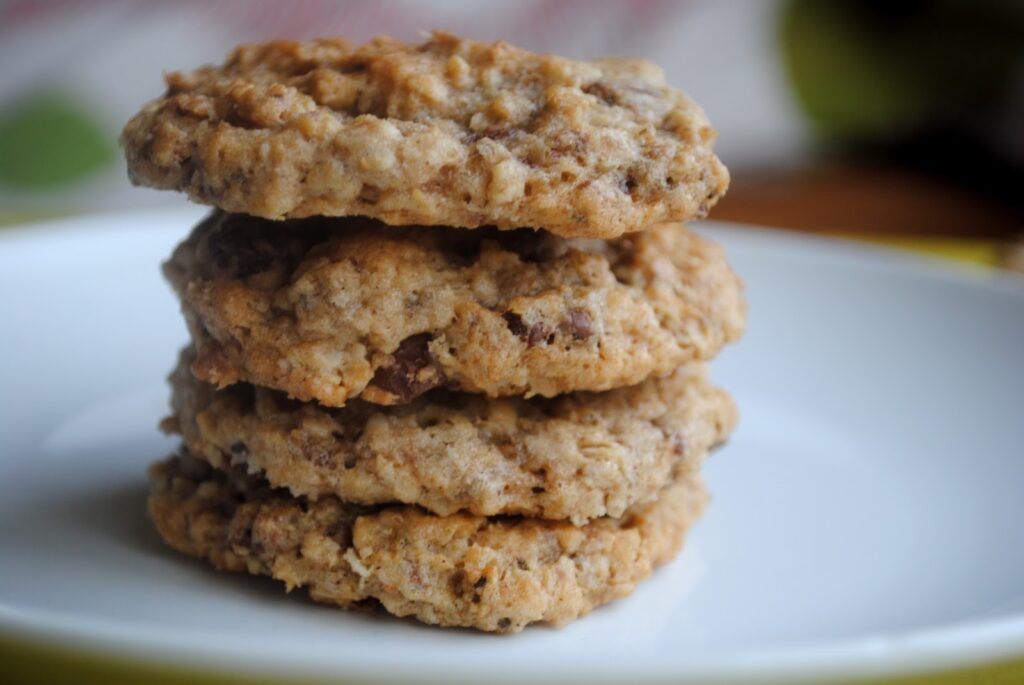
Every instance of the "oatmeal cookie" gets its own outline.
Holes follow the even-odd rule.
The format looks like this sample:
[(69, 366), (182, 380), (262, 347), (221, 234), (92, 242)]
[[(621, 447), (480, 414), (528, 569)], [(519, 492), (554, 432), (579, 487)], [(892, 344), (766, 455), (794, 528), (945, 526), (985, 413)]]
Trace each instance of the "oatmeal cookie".
[(312, 600), (349, 607), (378, 601), (389, 613), (443, 626), (467, 626), (491, 632), (516, 632), (534, 621), (563, 625), (612, 600), (626, 596), (658, 565), (675, 557), (688, 530), (700, 514), (707, 498), (698, 476), (692, 473), (667, 486), (656, 500), (628, 510), (621, 518), (599, 518), (580, 528), (567, 523), (514, 517), (487, 518), (461, 514), (441, 518), (410, 506), (360, 507), (329, 497), (313, 501), (297, 498), (237, 471), (222, 473), (187, 455), (156, 464), (151, 469), (150, 515), (165, 542), (185, 554), (205, 558), (218, 570), (267, 575), (284, 582), (287, 589), (306, 587)]
[(662, 221), (685, 221), (704, 216), (726, 190), (729, 174), (711, 150), (716, 135), (700, 107), (665, 82), (661, 69), (646, 61), (615, 58), (584, 62), (531, 53), (504, 43), (485, 44), (435, 32), (422, 44), (410, 45), (381, 37), (357, 48), (340, 39), (246, 45), (234, 50), (223, 65), (167, 75), (167, 91), (131, 119), (121, 137), (133, 183), (186, 192), (193, 200), (229, 211), (275, 219), (317, 216), (370, 216), (392, 225), (540, 227), (566, 237), (610, 238)]
[(669, 377), (602, 393), (578, 393), (550, 399), (493, 399), (436, 390), (407, 405), (386, 408), (356, 399), (340, 410), (286, 399), (282, 393), (241, 383), (221, 391), (191, 375), (187, 352), (171, 379), (173, 413), (164, 428), (181, 433), (190, 452), (223, 470), (238, 464), (297, 495), (318, 499), (331, 494), (346, 502), (369, 504), (396, 502), (416, 504), (437, 515), (451, 515), (461, 510), (484, 516), (516, 514), (583, 524), (590, 518), (622, 515), (630, 506), (652, 500), (679, 473), (697, 471), (709, 449), (725, 440), (737, 421), (732, 398), (708, 383), (702, 365), (685, 366)]
[(665, 375), (683, 363), (708, 359), (741, 334), (746, 316), (740, 282), (727, 264), (721, 249), (677, 224), (663, 224), (611, 241), (560, 238), (545, 232), (413, 227), (383, 229), (378, 221), (362, 218), (296, 220), (286, 231), (268, 220), (214, 211), (175, 252), (164, 270), (181, 298), (197, 352), (192, 370), (202, 379), (222, 387), (241, 380), (284, 391), (298, 399), (338, 407), (357, 396), (380, 405), (406, 403), (435, 386), (495, 396), (551, 396), (579, 390), (599, 391), (638, 383), (653, 375)]

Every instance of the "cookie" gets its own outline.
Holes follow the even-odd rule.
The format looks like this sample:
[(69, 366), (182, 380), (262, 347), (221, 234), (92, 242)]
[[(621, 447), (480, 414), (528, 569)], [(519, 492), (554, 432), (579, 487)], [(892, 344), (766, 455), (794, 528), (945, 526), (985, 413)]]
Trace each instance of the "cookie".
[(485, 44), (435, 32), (424, 43), (410, 45), (382, 37), (356, 48), (340, 38), (298, 43), (282, 41), (238, 47), (223, 65), (168, 75), (166, 94), (148, 104), (127, 124), (122, 136), (130, 177), (135, 184), (185, 191), (191, 199), (229, 211), (275, 219), (317, 216), (370, 216), (392, 225), (539, 227), (567, 237), (611, 238), (659, 221), (685, 221), (704, 216), (726, 190), (729, 174), (711, 150), (716, 135), (700, 107), (667, 84), (659, 67), (641, 60), (613, 59), (583, 62), (527, 52), (504, 43)]
[(725, 440), (737, 421), (731, 397), (708, 383), (702, 365), (685, 366), (669, 377), (603, 393), (579, 393), (551, 399), (490, 399), (436, 390), (407, 405), (384, 407), (357, 400), (338, 410), (287, 399), (282, 393), (241, 383), (221, 391), (192, 376), (187, 353), (171, 377), (173, 414), (164, 427), (181, 434), (190, 452), (219, 468), (241, 465), (294, 494), (314, 498), (333, 495), (344, 501), (368, 504), (399, 502), (418, 505), (441, 516), (463, 510), (480, 516), (521, 515), (583, 524), (590, 518), (622, 515), (629, 506), (651, 500), (677, 473), (697, 471), (709, 449)]
[(413, 616), (426, 623), (509, 633), (536, 621), (562, 625), (607, 602), (627, 595), (658, 565), (674, 557), (707, 498), (697, 475), (689, 474), (665, 488), (656, 501), (634, 507), (618, 519), (599, 518), (580, 528), (567, 523), (512, 517), (487, 518), (461, 514), (441, 518), (412, 506), (358, 507), (331, 497), (310, 501), (271, 488), (263, 481), (234, 471), (228, 474), (210, 469), (205, 463), (185, 455), (152, 466), (149, 513), (165, 542), (185, 554), (205, 558), (218, 570), (268, 575), (284, 582), (288, 590), (304, 586), (313, 600), (348, 607), (375, 601), (396, 616)]
[(298, 220), (283, 230), (275, 222), (215, 211), (176, 250), (164, 270), (180, 296), (198, 353), (192, 370), (202, 379), (222, 387), (240, 381), (282, 390), (299, 399), (339, 407), (356, 396), (378, 404), (402, 404), (435, 387), (499, 396), (552, 396), (574, 391), (597, 391), (635, 384), (694, 360), (708, 360), (743, 331), (745, 312), (740, 283), (719, 248), (676, 224), (658, 224), (643, 232), (610, 241), (563, 239), (545, 232), (423, 227), (383, 229), (378, 221), (362, 218)]

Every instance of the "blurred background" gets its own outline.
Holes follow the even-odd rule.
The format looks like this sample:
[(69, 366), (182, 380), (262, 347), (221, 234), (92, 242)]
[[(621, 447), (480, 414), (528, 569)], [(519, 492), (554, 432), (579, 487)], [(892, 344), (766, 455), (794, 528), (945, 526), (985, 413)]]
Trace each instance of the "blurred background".
[(304, 1), (248, 2), (12, 0), (0, 3), (0, 202), (0, 224), (78, 213), (185, 202), (174, 194), (130, 187), (116, 141), (121, 126), (145, 101), (163, 92), (161, 73), (221, 61), (230, 47), (241, 42), (335, 34), (360, 42), (380, 32), (414, 41), (423, 29), (439, 28), (483, 40), (503, 39), (526, 48), (582, 58), (613, 54), (647, 57), (664, 66), (670, 81), (702, 103), (720, 134), (718, 150), (734, 176), (731, 190), (711, 218), (878, 240), (990, 263), (1010, 264), (1024, 228), (1024, 3), (1017, 0), (894, 2), (842, 0), (521, 0), (514, 2), (464, 0), (349, 2)]

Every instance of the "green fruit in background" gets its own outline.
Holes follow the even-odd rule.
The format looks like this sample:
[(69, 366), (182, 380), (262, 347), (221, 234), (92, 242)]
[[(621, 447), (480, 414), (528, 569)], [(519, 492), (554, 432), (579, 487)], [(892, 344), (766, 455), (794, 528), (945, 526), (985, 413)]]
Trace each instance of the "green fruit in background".
[(54, 93), (33, 94), (6, 106), (0, 112), (0, 184), (19, 189), (36, 190), (57, 189), (83, 179), (114, 161), (117, 144), (107, 136), (99, 124), (75, 102), (66, 96)]
[(843, 140), (892, 139), (938, 122), (947, 123), (971, 108), (983, 108), (1004, 95), (1012, 85), (1015, 70), (1024, 54), (1024, 3), (991, 1), (870, 2), (847, 0), (791, 0), (782, 6), (780, 30), (783, 59), (801, 109), (826, 137)]

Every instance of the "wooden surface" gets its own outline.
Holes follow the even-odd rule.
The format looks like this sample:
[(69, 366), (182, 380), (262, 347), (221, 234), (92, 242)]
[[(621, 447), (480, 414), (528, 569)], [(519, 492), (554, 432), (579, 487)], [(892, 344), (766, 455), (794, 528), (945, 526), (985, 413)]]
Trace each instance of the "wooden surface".
[(910, 172), (881, 168), (823, 166), (825, 167), (759, 173), (735, 172), (728, 194), (712, 212), (711, 219), (830, 233), (872, 233), (901, 236), (989, 239), (1007, 239), (1024, 231), (1024, 220), (1011, 209), (981, 194)]

